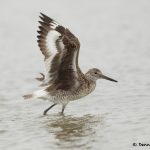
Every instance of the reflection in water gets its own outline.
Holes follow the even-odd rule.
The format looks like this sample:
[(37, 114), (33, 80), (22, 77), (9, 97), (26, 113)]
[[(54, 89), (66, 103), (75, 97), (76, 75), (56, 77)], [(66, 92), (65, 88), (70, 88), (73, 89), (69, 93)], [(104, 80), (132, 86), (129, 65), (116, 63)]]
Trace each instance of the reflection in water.
[(48, 129), (49, 133), (53, 133), (54, 134), (57, 147), (61, 148), (62, 149), (79, 148), (86, 149), (90, 149), (92, 145), (96, 139), (96, 128), (98, 124), (99, 126), (100, 119), (98, 116), (86, 115), (82, 117), (64, 116), (48, 116), (46, 127)]

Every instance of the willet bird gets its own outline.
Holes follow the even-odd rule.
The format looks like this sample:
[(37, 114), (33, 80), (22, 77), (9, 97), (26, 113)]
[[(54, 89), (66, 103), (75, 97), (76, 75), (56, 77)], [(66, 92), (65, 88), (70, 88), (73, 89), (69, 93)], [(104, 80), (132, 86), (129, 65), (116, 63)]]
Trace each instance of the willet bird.
[(61, 113), (63, 114), (65, 108), (68, 103), (75, 100), (79, 99), (91, 93), (95, 89), (96, 85), (96, 81), (99, 79), (104, 79), (112, 81), (117, 83), (117, 81), (104, 75), (99, 69), (95, 68), (88, 70), (84, 75), (80, 69), (78, 64), (78, 60), (80, 45), (79, 40), (66, 28), (62, 26), (52, 19), (45, 15), (41, 13), (40, 19), (41, 19), (38, 33), (39, 33), (38, 37), (38, 41), (37, 41), (41, 51), (45, 58), (44, 58), (46, 69), (46, 73), (45, 75), (41, 73), (42, 77), (36, 79), (42, 82), (41, 89), (33, 92), (29, 94), (23, 96), (25, 99), (36, 98), (48, 100), (54, 104), (45, 110), (43, 114), (46, 115), (49, 110), (53, 107), (58, 104), (62, 104), (62, 109)]

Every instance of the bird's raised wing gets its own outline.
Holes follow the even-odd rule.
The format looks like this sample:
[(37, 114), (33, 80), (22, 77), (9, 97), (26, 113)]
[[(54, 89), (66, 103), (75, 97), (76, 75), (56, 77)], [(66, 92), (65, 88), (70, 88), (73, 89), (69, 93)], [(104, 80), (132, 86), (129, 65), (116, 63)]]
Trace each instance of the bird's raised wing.
[(78, 65), (78, 59), (80, 44), (77, 38), (66, 28), (60, 25), (55, 21), (47, 16), (41, 13), (40, 17), (42, 21), (39, 21), (40, 24), (38, 34), (39, 32), (38, 39), (38, 44), (42, 53), (45, 57), (44, 62), (45, 60), (46, 69), (47, 73), (45, 79), (45, 83), (48, 84), (52, 84), (56, 86), (56, 89), (60, 89), (67, 90), (78, 84), (78, 72), (81, 72)]

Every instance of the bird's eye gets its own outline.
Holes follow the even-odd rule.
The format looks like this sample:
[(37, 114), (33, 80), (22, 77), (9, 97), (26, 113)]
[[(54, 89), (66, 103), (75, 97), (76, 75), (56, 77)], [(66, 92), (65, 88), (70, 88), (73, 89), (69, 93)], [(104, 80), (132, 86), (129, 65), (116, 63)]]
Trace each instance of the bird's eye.
[(94, 73), (97, 74), (97, 72)]

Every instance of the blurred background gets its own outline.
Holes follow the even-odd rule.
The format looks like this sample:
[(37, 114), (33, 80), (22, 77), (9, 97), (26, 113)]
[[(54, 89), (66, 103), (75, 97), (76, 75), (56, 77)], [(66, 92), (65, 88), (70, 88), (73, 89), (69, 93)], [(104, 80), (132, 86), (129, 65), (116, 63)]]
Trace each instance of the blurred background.
[[(81, 149), (104, 150), (113, 149), (118, 150), (120, 149), (125, 150), (133, 148), (133, 143), (148, 143), (150, 138), (150, 116), (150, 53), (150, 1), (148, 0), (81, 0), (62, 0), (28, 0), (24, 1), (16, 0), (11, 1), (5, 0), (0, 0), (0, 99), (0, 149), (5, 150), (28, 150)], [(105, 74), (119, 81), (118, 84), (102, 80), (98, 81), (96, 91), (79, 101), (71, 102), (65, 111), (65, 116), (57, 115), (61, 108), (57, 106), (50, 111), (48, 116), (44, 117), (42, 115), (43, 110), (50, 106), (50, 102), (40, 100), (28, 101), (24, 101), (22, 96), (28, 92), (37, 89), (38, 83), (34, 78), (38, 76), (40, 72), (44, 72), (44, 67), (43, 58), (37, 44), (38, 17), (40, 12), (44, 13), (57, 21), (64, 26), (68, 28), (79, 38), (81, 45), (79, 62), (81, 69), (85, 72), (90, 68), (95, 67), (99, 68)], [(141, 149), (138, 145), (136, 148)], [(148, 149), (148, 147), (143, 148)]]

